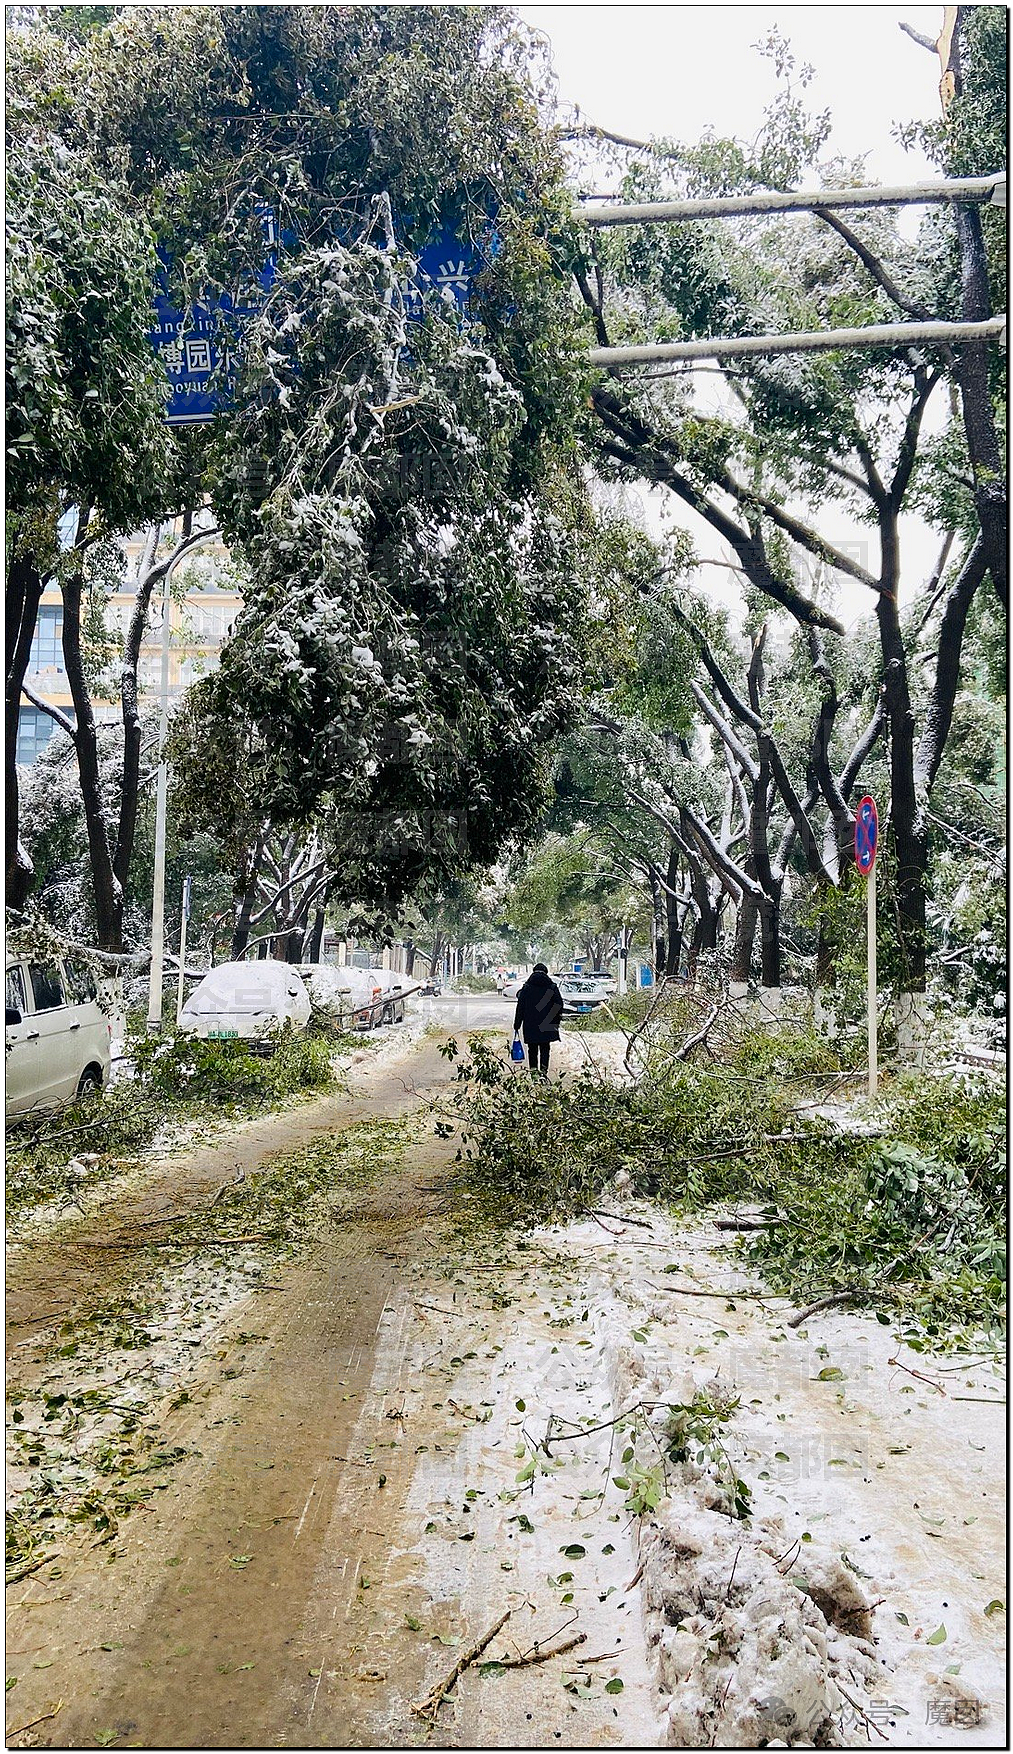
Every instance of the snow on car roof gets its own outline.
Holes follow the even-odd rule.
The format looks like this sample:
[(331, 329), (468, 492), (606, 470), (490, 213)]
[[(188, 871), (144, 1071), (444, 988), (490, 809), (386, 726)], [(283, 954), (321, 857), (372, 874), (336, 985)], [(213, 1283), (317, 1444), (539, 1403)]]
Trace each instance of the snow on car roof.
[(201, 984), (213, 990), (234, 991), (241, 986), (244, 990), (280, 992), (301, 986), (301, 977), (298, 969), (293, 965), (272, 960), (258, 960), (253, 962), (239, 961), (215, 966), (205, 975)]

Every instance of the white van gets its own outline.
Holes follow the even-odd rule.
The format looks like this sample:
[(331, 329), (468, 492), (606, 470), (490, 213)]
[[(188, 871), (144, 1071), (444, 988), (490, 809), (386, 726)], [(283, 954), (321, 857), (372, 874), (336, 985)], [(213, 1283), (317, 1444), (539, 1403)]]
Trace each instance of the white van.
[(296, 966), (272, 960), (234, 961), (212, 968), (181, 1008), (179, 1024), (181, 1030), (207, 1040), (268, 1041), (285, 1022), (303, 1028), (311, 1020), (311, 1001)]
[(96, 983), (86, 964), (68, 957), (41, 962), (9, 961), (6, 966), (6, 1012), (5, 1047), (6, 1069), (6, 1116), (16, 1117), (35, 1109), (46, 1109), (102, 1089), (109, 1079), (111, 1024), (98, 1005)]

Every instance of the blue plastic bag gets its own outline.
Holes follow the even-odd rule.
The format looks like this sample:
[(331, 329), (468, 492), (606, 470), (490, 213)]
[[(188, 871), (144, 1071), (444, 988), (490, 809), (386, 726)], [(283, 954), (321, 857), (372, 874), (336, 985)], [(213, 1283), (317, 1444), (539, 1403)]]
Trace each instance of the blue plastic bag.
[(512, 1043), (510, 1052), (512, 1061), (519, 1062), (525, 1060), (525, 1049), (523, 1044), (519, 1037), (515, 1037)]

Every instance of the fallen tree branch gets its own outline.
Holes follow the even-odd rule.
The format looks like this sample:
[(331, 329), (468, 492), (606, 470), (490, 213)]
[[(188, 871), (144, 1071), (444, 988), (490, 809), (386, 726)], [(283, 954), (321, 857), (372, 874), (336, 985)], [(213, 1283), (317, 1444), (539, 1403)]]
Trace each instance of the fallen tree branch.
[(781, 1294), (743, 1290), (709, 1290), (666, 1285), (651, 1281), (654, 1289), (683, 1295), (718, 1298), (728, 1301), (746, 1298), (761, 1301), (768, 1298), (778, 1298)]
[(713, 1025), (727, 1005), (726, 1001), (715, 1004), (712, 1008), (703, 1026), (683, 1044), (674, 1057), (676, 1061), (685, 1061), (694, 1048), (705, 1041)]
[(878, 1735), (885, 1741), (889, 1739), (872, 1717), (866, 1712), (859, 1702), (842, 1686), (838, 1678), (835, 1674), (832, 1678), (834, 1686), (859, 1714), (867, 1726), (875, 1729)]
[(44, 1713), (22, 1726), (7, 1732), (11, 1737), (19, 1735), (41, 1723), (54, 1718), (64, 1706), (64, 1702), (61, 1698), (53, 1710)]
[(887, 1361), (892, 1366), (899, 1368), (919, 1381), (934, 1388), (937, 1392), (946, 1397), (947, 1391), (933, 1379), (920, 1371), (906, 1365), (897, 1357), (892, 1357)]
[(621, 1654), (625, 1654), (624, 1647), (619, 1646), (614, 1650), (592, 1656), (584, 1657), (577, 1659), (578, 1665), (586, 1666), (608, 1660)]
[(229, 1189), (239, 1186), (246, 1178), (246, 1171), (241, 1169), (235, 1177), (222, 1182), (205, 1206), (204, 1210), (210, 1211)]
[(6, 1576), (5, 1583), (8, 1586), (37, 1571), (52, 1560), (60, 1558), (60, 1551), (50, 1551), (40, 1558), (24, 1563)]
[(431, 1727), (435, 1727), (440, 1705), (446, 1695), (457, 1680), (485, 1649), (511, 1616), (509, 1608), (488, 1632), (463, 1654), (443, 1681), (434, 1686), (424, 1699), (411, 1705), (412, 1713), (425, 1719)]
[(800, 1312), (787, 1320), (785, 1325), (790, 1328), (798, 1328), (812, 1315), (824, 1309), (861, 1300), (868, 1293), (860, 1290), (842, 1290), (820, 1297)]
[(585, 1209), (588, 1215), (601, 1218), (608, 1218), (620, 1223), (652, 1230), (653, 1226), (650, 1222), (599, 1209)]
[[(537, 1645), (528, 1653), (520, 1657), (497, 1659), (499, 1665), (506, 1669), (513, 1669), (531, 1666), (542, 1663), (567, 1652), (587, 1641), (587, 1635), (582, 1632), (557, 1645), (541, 1650)], [(579, 1659), (579, 1661), (589, 1661), (602, 1660), (593, 1658), (591, 1659)]]

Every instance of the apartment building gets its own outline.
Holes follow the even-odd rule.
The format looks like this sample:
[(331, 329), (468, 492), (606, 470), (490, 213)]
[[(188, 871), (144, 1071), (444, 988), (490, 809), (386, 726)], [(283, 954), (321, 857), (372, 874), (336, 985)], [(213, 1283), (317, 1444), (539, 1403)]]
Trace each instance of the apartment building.
[[(171, 701), (217, 663), (218, 653), (242, 605), (230, 570), (228, 549), (217, 539), (194, 551), (181, 563), (176, 580), (186, 593), (170, 605), (169, 696)], [(43, 596), (26, 680), (35, 695), (73, 719), (74, 713), (62, 652), (63, 604), (58, 586), (49, 586)], [(124, 542), (124, 584), (109, 599), (105, 617), (111, 633), (122, 639), (132, 615), (144, 545), (144, 533), (138, 531)], [(32, 765), (53, 735), (62, 734), (52, 716), (23, 696), (19, 713), (16, 759), (19, 765)], [(160, 694), (162, 663), (162, 598), (153, 602), (139, 661), (138, 676), (142, 697), (157, 703)], [(114, 722), (120, 718), (118, 701), (94, 700), (97, 721)], [(169, 540), (180, 533), (177, 527), (166, 532)]]

